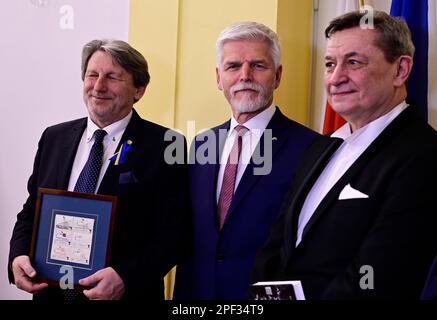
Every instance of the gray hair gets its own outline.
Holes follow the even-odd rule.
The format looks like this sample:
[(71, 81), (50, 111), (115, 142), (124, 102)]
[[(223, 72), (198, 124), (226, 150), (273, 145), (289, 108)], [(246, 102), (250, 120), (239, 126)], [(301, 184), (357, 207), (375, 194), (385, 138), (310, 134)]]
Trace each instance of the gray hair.
[[(375, 41), (374, 45), (382, 50), (386, 59), (389, 63), (393, 63), (398, 58), (403, 55), (414, 57), (415, 48), (411, 37), (411, 33), (405, 21), (399, 17), (393, 17), (382, 11), (375, 10), (373, 13), (373, 24), (375, 29), (379, 32), (379, 36)], [(325, 35), (328, 40), (336, 32), (360, 26), (362, 19), (367, 13), (358, 11), (354, 11), (340, 16), (331, 21), (327, 28), (325, 30)]]
[(81, 75), (83, 80), (84, 80), (87, 67), (90, 57), (97, 51), (103, 51), (109, 53), (115, 61), (129, 73), (133, 76), (133, 83), (136, 88), (143, 86), (147, 86), (150, 80), (150, 75), (148, 71), (148, 65), (146, 60), (143, 55), (124, 41), (111, 39), (97, 39), (89, 42), (83, 47), (82, 54)]
[(221, 65), (223, 47), (226, 42), (244, 40), (253, 40), (264, 41), (269, 45), (271, 57), (272, 58), (276, 69), (280, 66), (281, 52), (279, 41), (276, 33), (266, 26), (260, 23), (248, 21), (250, 22), (238, 22), (229, 26), (222, 31), (219, 36), (216, 43), (216, 58), (217, 66)]

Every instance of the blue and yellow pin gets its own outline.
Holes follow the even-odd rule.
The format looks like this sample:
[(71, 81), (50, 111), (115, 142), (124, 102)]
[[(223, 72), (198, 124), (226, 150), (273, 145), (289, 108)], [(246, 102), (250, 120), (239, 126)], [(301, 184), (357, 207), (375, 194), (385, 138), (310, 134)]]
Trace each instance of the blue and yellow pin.
[(131, 150), (133, 142), (131, 140), (127, 140), (122, 144), (117, 152), (109, 159), (110, 161), (114, 160), (114, 165), (120, 165), (123, 163), (124, 159), (126, 153)]

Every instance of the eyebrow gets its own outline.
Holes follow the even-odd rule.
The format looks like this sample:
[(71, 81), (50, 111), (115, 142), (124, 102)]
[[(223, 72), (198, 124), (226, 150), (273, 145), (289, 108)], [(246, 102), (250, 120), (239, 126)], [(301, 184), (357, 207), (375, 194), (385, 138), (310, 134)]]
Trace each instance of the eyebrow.
[[(356, 56), (360, 56), (362, 55), (357, 52), (353, 51), (348, 53), (343, 57), (348, 58)], [(325, 55), (325, 60), (334, 60), (334, 58), (328, 55), (326, 57)]]
[[(104, 75), (105, 76), (113, 76), (120, 77), (122, 76), (122, 72), (110, 71), (109, 72), (105, 72)], [(94, 73), (98, 74), (100, 72), (96, 70), (91, 68), (92, 69), (87, 69), (87, 70), (85, 74)]]
[[(234, 60), (231, 60), (224, 62), (224, 65), (235, 64), (242, 64), (247, 61), (245, 60), (246, 61)], [(267, 60), (263, 59), (254, 59), (256, 60), (252, 60), (248, 61), (250, 64), (263, 63), (267, 63)]]

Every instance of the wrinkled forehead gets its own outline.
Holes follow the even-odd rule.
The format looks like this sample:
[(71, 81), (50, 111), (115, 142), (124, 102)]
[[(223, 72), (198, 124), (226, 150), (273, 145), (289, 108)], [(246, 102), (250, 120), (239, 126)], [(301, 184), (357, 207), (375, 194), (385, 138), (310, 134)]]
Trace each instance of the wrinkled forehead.
[(98, 50), (92, 54), (89, 59), (86, 68), (87, 70), (91, 68), (100, 68), (111, 69), (120, 73), (129, 73), (125, 68), (121, 66), (119, 62), (108, 52), (102, 50)]
[(361, 53), (377, 52), (378, 51), (383, 52), (380, 48), (376, 46), (376, 41), (380, 34), (377, 31), (369, 29), (362, 29), (357, 27), (334, 32), (327, 40), (326, 47), (325, 56), (340, 55), (347, 55), (352, 52)]
[(222, 63), (230, 59), (248, 59), (246, 58), (255, 59), (259, 59), (272, 60), (273, 58), (270, 49), (269, 43), (265, 41), (259, 40), (232, 40), (224, 43), (222, 50), (221, 61)]

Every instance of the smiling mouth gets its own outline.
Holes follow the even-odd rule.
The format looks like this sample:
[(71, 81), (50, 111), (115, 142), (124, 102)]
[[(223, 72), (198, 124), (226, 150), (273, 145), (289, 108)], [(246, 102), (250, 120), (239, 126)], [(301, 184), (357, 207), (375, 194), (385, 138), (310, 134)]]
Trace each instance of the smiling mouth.
[(355, 93), (355, 91), (345, 91), (343, 92), (339, 92), (331, 93), (331, 96), (334, 97), (341, 97), (349, 95)]
[(99, 96), (91, 95), (91, 97), (97, 100), (110, 100), (110, 98), (108, 97), (103, 97)]

